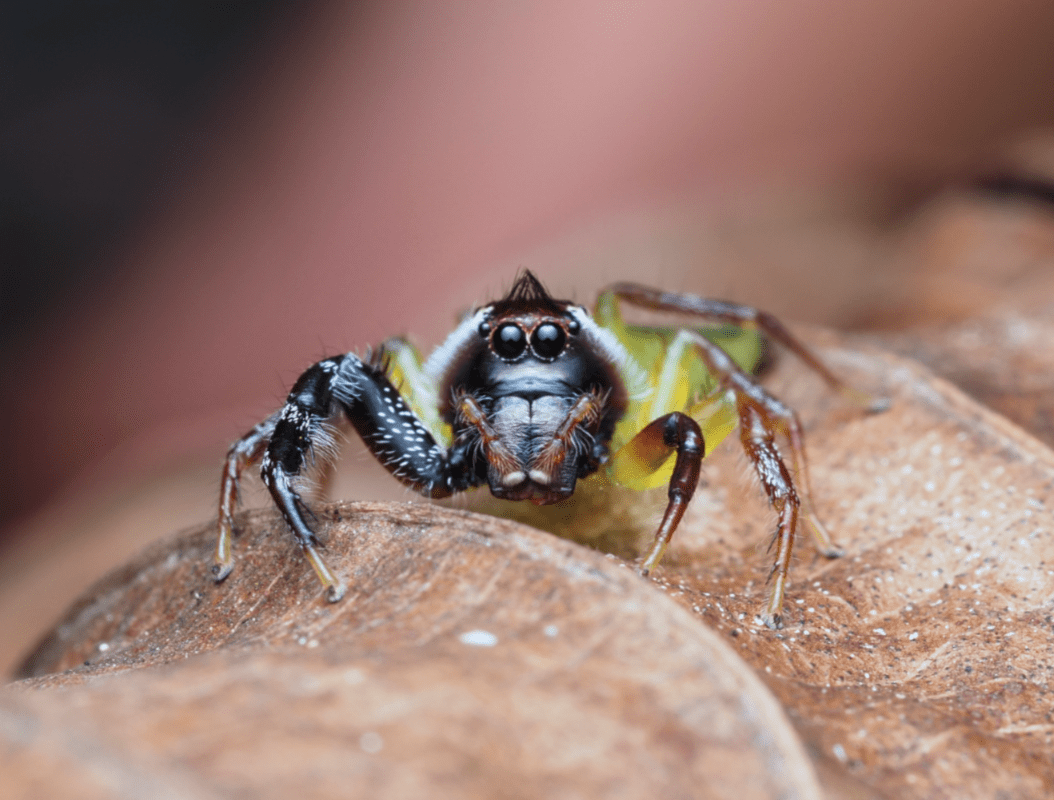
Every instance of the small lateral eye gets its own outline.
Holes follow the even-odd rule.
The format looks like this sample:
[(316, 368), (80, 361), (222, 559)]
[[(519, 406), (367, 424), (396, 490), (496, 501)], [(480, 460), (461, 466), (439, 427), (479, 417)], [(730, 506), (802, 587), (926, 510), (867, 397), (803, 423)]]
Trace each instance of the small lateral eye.
[(577, 319), (571, 318), (567, 325), (568, 332), (573, 335), (577, 335), (580, 331), (580, 325)]
[(492, 348), (499, 357), (506, 360), (512, 360), (517, 358), (525, 352), (527, 345), (526, 333), (515, 323), (504, 323), (497, 328), (492, 338)]
[(543, 323), (536, 328), (531, 337), (531, 348), (539, 358), (547, 360), (555, 359), (564, 349), (566, 342), (566, 335), (562, 327), (553, 323)]
[(480, 323), (478, 328), (478, 332), (481, 337), (485, 338), (489, 335), (491, 330), (491, 326), (489, 322), (484, 321)]

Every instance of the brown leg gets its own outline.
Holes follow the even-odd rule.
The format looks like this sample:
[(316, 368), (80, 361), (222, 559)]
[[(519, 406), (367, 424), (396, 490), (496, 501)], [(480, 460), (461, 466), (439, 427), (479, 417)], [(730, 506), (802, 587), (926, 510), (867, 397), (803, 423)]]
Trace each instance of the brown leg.
[(657, 458), (664, 451), (676, 450), (676, 460), (668, 491), (668, 504), (651, 548), (641, 564), (640, 573), (646, 577), (659, 563), (697, 487), (705, 445), (699, 425), (690, 417), (678, 411), (656, 419), (634, 437), (633, 446), (643, 454), (655, 454)]
[(239, 501), (239, 484), (242, 471), (248, 466), (258, 461), (265, 452), (279, 415), (276, 413), (256, 426), (248, 433), (232, 445), (228, 452), (222, 475), (218, 519), (218, 537), (212, 570), (216, 581), (220, 582), (228, 576), (233, 568), (232, 538), (233, 532), (233, 515)]
[[(741, 370), (724, 351), (701, 335), (695, 334), (693, 338), (701, 358), (724, 388), (734, 393), (741, 422), (741, 440), (780, 519), (775, 539), (778, 545), (769, 600), (762, 617), (769, 628), (781, 625), (781, 611), (799, 512), (803, 509), (821, 553), (828, 557), (838, 557), (844, 553), (832, 540), (816, 513), (812, 498), (802, 428), (794, 412), (756, 383), (753, 378)], [(708, 320), (758, 328), (793, 352), (815, 371), (834, 389), (871, 411), (881, 411), (888, 407), (888, 400), (871, 396), (852, 388), (836, 376), (774, 317), (752, 308), (715, 300), (664, 292), (625, 282), (609, 288), (615, 295), (628, 302), (649, 309), (689, 314)], [(790, 451), (794, 474), (800, 485), (796, 487), (775, 446), (776, 435), (785, 435)]]
[(761, 617), (765, 625), (774, 629), (782, 627), (782, 607), (786, 588), (800, 505), (800, 500), (790, 475), (776, 447), (773, 426), (762, 411), (747, 397), (738, 402), (741, 442), (746, 453), (751, 460), (765, 492), (778, 516), (778, 523), (774, 541), (777, 551), (770, 578), (771, 586), (769, 598)]
[[(822, 552), (829, 557), (840, 555), (842, 551), (835, 546), (815, 515), (808, 491), (808, 480), (802, 431), (795, 414), (739, 368), (721, 348), (696, 333), (692, 339), (708, 369), (720, 382), (724, 388), (734, 393), (740, 418), (742, 443), (779, 518), (776, 536), (778, 547), (773, 574), (773, 585), (762, 617), (767, 627), (778, 628), (781, 624), (781, 611), (800, 506), (804, 505)], [(775, 445), (775, 436), (785, 434), (792, 453), (792, 461), (801, 480), (801, 488), (797, 489)]]
[(781, 403), (777, 403), (766, 409), (762, 409), (765, 413), (765, 421), (773, 430), (786, 436), (790, 448), (794, 472), (800, 486), (799, 493), (802, 508), (806, 516), (816, 544), (821, 553), (828, 558), (836, 558), (844, 555), (844, 550), (833, 541), (817, 514), (812, 499), (811, 479), (809, 475), (802, 428), (796, 413)]
[(833, 389), (870, 412), (885, 411), (889, 406), (888, 398), (872, 396), (851, 386), (831, 372), (815, 354), (801, 342), (774, 316), (754, 308), (724, 301), (684, 294), (665, 292), (631, 283), (618, 283), (607, 289), (621, 299), (638, 306), (654, 310), (688, 314), (710, 321), (733, 324), (744, 328), (760, 330), (792, 352), (814, 371)]

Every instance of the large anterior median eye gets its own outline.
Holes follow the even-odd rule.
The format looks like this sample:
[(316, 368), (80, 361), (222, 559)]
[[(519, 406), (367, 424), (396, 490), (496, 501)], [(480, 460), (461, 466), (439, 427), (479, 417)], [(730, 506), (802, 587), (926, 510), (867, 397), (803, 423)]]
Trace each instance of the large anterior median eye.
[(539, 358), (547, 360), (555, 359), (563, 350), (566, 343), (566, 334), (561, 327), (553, 323), (543, 323), (536, 328), (531, 337), (531, 348)]
[(524, 330), (514, 323), (504, 323), (497, 328), (492, 337), (492, 348), (499, 357), (506, 360), (514, 360), (523, 354), (527, 345), (527, 338)]

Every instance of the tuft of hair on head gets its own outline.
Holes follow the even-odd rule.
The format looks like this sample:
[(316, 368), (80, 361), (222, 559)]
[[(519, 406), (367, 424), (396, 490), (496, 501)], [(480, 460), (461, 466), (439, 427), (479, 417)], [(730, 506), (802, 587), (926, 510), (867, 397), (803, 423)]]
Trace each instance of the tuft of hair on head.
[(541, 311), (554, 315), (560, 315), (569, 304), (569, 301), (556, 300), (550, 295), (541, 282), (530, 270), (522, 269), (505, 297), (493, 303), (493, 309), (497, 314), (518, 313), (536, 311)]

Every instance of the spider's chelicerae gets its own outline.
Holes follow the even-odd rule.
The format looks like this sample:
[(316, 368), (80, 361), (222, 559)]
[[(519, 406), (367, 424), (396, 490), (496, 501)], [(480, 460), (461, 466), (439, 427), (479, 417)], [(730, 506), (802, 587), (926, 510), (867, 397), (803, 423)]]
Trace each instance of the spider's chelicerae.
[[(425, 362), (404, 339), (389, 339), (366, 361), (352, 352), (319, 361), (298, 378), (284, 406), (231, 446), (223, 469), (214, 575), (221, 581), (233, 568), (231, 543), (240, 474), (258, 460), (264, 482), (332, 602), (342, 599), (345, 583), (326, 565), (308, 520), (314, 518), (301, 496), (316, 456), (332, 447), (332, 425), (346, 416), (376, 458), (400, 481), (421, 494), (439, 499), (485, 484), (496, 498), (550, 505), (570, 499), (579, 481), (604, 481), (636, 489), (668, 484), (667, 507), (639, 571), (646, 576), (659, 562), (698, 484), (703, 455), (739, 425), (741, 442), (778, 517), (775, 563), (762, 619), (771, 629), (779, 626), (798, 519), (803, 513), (824, 556), (842, 555), (818, 518), (811, 502), (801, 426), (794, 412), (758, 384), (749, 373), (759, 355), (758, 336), (729, 337), (727, 327), (756, 330), (791, 350), (832, 387), (875, 411), (886, 405), (847, 386), (771, 315), (740, 305), (620, 282), (601, 294), (592, 315), (583, 306), (551, 297), (532, 273), (524, 271), (506, 296), (469, 314)], [(691, 316), (712, 327), (647, 327), (626, 325), (619, 310), (622, 302), (648, 309)], [(778, 437), (784, 437), (791, 456), (789, 470), (777, 448)]]

